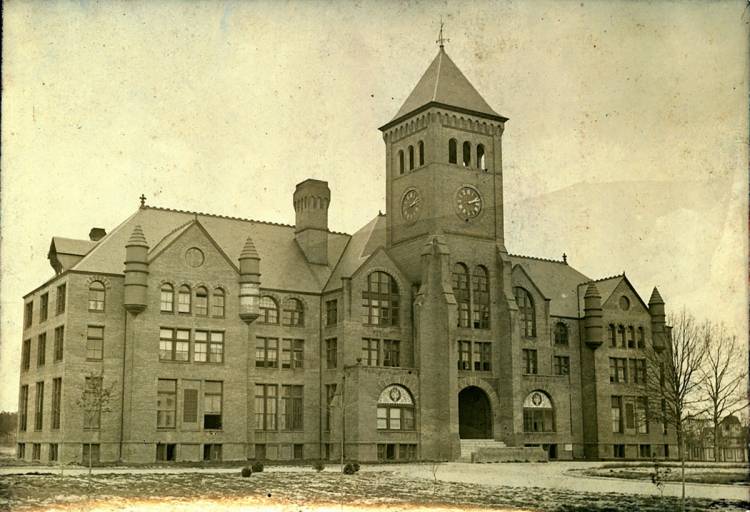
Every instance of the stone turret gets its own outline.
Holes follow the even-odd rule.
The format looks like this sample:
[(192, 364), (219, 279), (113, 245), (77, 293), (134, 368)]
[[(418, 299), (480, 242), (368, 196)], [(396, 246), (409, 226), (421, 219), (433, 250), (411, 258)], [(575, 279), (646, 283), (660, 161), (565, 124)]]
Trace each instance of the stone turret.
[(307, 260), (311, 263), (328, 265), (328, 210), (330, 202), (330, 190), (326, 181), (308, 179), (297, 184), (293, 197), (293, 202), (295, 210), (295, 237)]
[(256, 320), (259, 315), (260, 283), (260, 257), (250, 236), (248, 236), (239, 258), (240, 276), (239, 275), (240, 291), (240, 304), (239, 315), (242, 320), (249, 324)]
[(665, 347), (666, 325), (665, 304), (657, 288), (655, 286), (649, 300), (649, 311), (651, 318), (651, 329), (654, 349), (661, 352)]
[(125, 247), (126, 249), (124, 289), (124, 306), (126, 310), (135, 315), (145, 310), (147, 306), (148, 290), (148, 253), (149, 247), (141, 226), (137, 225), (134, 229)]
[(584, 319), (585, 343), (592, 349), (598, 348), (603, 342), (603, 332), (602, 313), (601, 296), (594, 282), (590, 282), (587, 288), (584, 297)]

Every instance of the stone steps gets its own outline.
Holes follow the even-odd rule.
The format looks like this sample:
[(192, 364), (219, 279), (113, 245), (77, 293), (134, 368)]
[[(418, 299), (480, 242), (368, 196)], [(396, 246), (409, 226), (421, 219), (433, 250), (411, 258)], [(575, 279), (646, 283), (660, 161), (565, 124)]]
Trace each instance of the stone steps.
[(460, 439), (461, 454), (458, 460), (460, 462), (471, 462), (472, 458), (472, 453), (474, 453), (480, 449), (489, 448), (505, 448), (506, 444), (501, 441), (497, 441), (493, 439)]

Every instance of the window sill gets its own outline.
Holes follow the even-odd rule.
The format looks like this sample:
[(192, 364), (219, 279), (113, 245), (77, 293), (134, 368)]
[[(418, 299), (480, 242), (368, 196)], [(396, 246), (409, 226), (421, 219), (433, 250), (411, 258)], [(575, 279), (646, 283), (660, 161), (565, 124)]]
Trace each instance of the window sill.
[(105, 310), (92, 309), (88, 309), (88, 312), (91, 313), (105, 313)]
[(103, 358), (86, 358), (85, 361), (88, 362), (102, 362), (103, 360)]
[(173, 363), (184, 364), (188, 364), (192, 361), (187, 360), (183, 361), (184, 360), (163, 359), (159, 359), (159, 362)]
[(406, 430), (408, 429), (378, 429), (376, 430), (380, 433), (416, 433), (416, 429)]

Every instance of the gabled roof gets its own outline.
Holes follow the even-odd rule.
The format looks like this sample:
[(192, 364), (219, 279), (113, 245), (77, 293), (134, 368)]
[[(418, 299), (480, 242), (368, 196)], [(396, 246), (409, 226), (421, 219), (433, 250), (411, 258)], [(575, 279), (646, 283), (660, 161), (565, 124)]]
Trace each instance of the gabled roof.
[(341, 287), (341, 279), (351, 277), (367, 260), (378, 248), (385, 247), (386, 239), (385, 233), (386, 229), (386, 219), (385, 215), (379, 215), (352, 235), (349, 241), (325, 288), (325, 292), (337, 289)]
[[(625, 282), (626, 286), (630, 288), (633, 293), (645, 310), (648, 311), (649, 309), (638, 292), (629, 280), (624, 273), (622, 274), (608, 277), (593, 281), (600, 292), (601, 300), (601, 304), (603, 305), (610, 299), (617, 288), (622, 282)], [(579, 294), (580, 304), (580, 311), (583, 311), (584, 305), (584, 296), (586, 289), (587, 283), (582, 283)]]
[(563, 261), (549, 260), (525, 256), (509, 255), (511, 261), (514, 266), (519, 265), (534, 283), (544, 296), (550, 299), (550, 315), (556, 316), (579, 317), (578, 300), (578, 285), (592, 280)]
[(96, 246), (98, 242), (88, 240), (72, 239), (60, 237), (53, 237), (50, 248), (50, 252), (54, 251), (58, 254), (64, 254), (84, 256)]
[[(150, 259), (177, 237), (181, 235), (196, 219), (224, 253), (236, 266), (248, 236), (251, 236), (261, 260), (261, 286), (265, 288), (284, 289), (319, 294), (332, 269), (323, 265), (309, 265), (296, 242), (293, 226), (193, 212), (145, 206), (141, 208), (133, 215), (101, 240), (73, 269), (78, 271), (121, 274), (124, 268), (125, 245), (136, 225), (140, 225), (150, 248)], [(345, 234), (329, 232), (329, 261), (337, 261), (350, 237)]]
[(508, 120), (495, 112), (473, 86), (441, 47), (437, 55), (425, 72), (392, 121), (383, 126), (381, 130), (386, 128), (408, 115), (426, 106), (433, 104), (448, 107), (453, 107), (460, 110), (503, 121)]

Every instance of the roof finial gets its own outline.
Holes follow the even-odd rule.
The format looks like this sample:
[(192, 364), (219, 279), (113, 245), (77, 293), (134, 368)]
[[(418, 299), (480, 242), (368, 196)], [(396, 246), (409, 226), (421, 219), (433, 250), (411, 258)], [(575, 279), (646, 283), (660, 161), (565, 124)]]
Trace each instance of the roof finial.
[(143, 208), (145, 207), (146, 197), (143, 193), (142, 193), (139, 199), (140, 199), (140, 207)]
[(440, 22), (440, 27), (439, 36), (437, 40), (435, 42), (439, 44), (439, 48), (442, 49), (444, 48), (444, 43), (446, 42), (450, 42), (450, 39), (444, 38), (443, 34), (444, 24), (443, 20), (441, 15)]
[(564, 252), (562, 256), (563, 262), (567, 264), (567, 254)]

